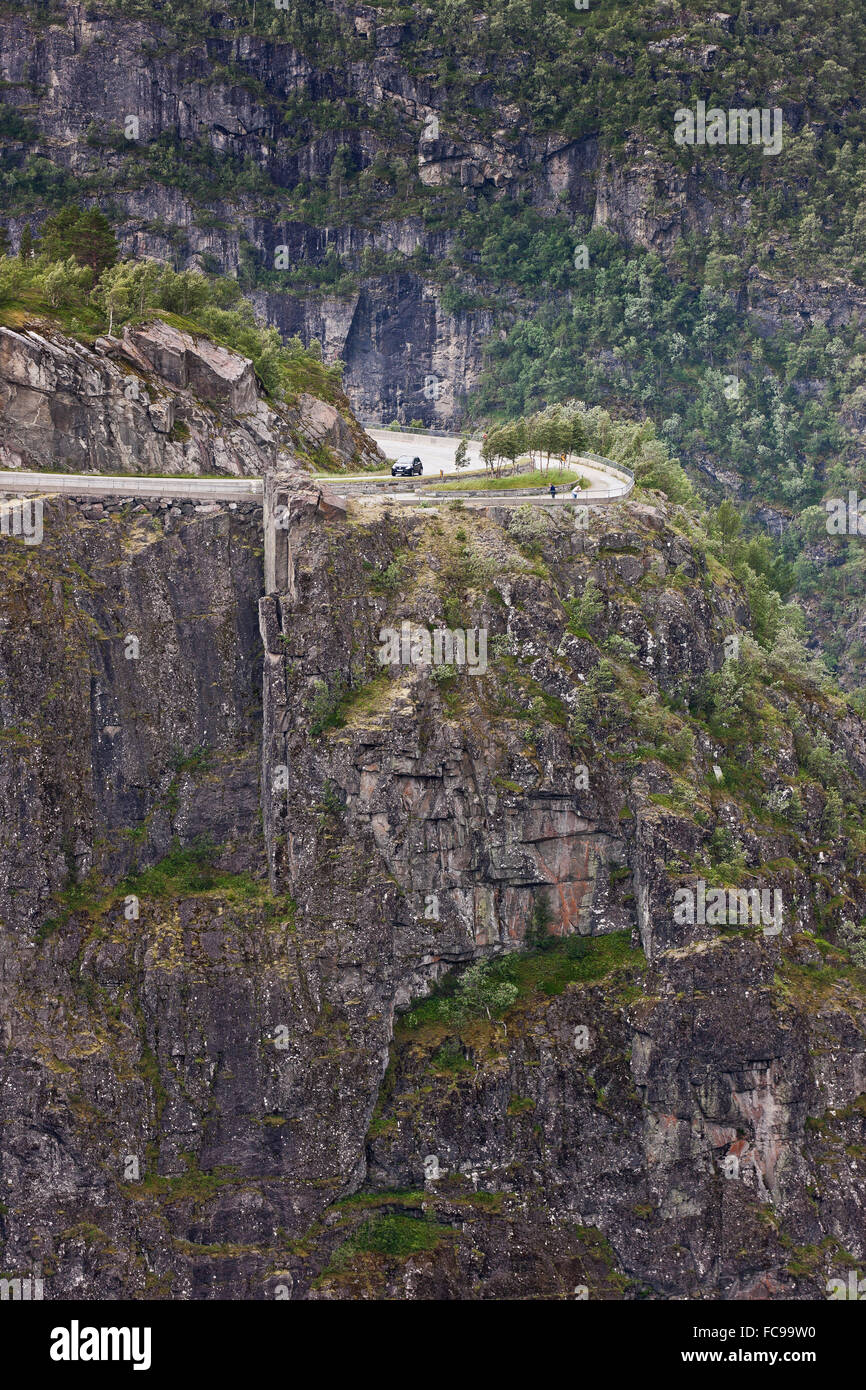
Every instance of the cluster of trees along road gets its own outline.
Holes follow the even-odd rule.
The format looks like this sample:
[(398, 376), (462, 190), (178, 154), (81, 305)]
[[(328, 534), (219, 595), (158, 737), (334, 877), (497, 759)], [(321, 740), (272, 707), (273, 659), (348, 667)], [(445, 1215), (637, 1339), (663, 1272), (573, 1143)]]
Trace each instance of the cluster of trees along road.
[(516, 459), (528, 453), (532, 469), (549, 470), (551, 457), (564, 462), (569, 455), (581, 453), (589, 447), (592, 432), (584, 412), (576, 402), (567, 402), (549, 407), (528, 417), (523, 417), (485, 433), (480, 452), (488, 471), (499, 477), (506, 460), (513, 465)]

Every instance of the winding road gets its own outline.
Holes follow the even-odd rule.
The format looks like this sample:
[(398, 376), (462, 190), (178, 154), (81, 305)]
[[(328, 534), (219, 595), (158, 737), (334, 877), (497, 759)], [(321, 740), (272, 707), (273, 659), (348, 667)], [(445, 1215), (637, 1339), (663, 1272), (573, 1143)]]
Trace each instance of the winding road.
[[(365, 429), (390, 460), (406, 454), (421, 457), (425, 479), (435, 479), (441, 470), (447, 476), (459, 475), (454, 460), (461, 436), (441, 435), (394, 431), (366, 424)], [(570, 499), (568, 488), (559, 489), (555, 499), (535, 493), (523, 494), (513, 490), (499, 494), (488, 492), (475, 496), (452, 492), (436, 496), (435, 489), (416, 485), (410, 490), (394, 492), (392, 480), (387, 476), (371, 477), (368, 473), (345, 476), (345, 482), (369, 484), (365, 495), (374, 499), (385, 490), (389, 500), (408, 503), (446, 501), (460, 497), (467, 506), (483, 506), (497, 503), (520, 504), (527, 501), (542, 506), (559, 506)], [(581, 502), (609, 502), (627, 496), (632, 490), (633, 480), (614, 465), (605, 465), (596, 456), (576, 455), (571, 462), (590, 485), (581, 494)], [(469, 468), (483, 468), (479, 442), (469, 440), (468, 445)]]
[[(0, 470), (0, 493), (27, 494), (49, 493), (142, 498), (167, 498), (197, 501), (263, 501), (263, 486), (261, 478), (204, 478), (175, 476), (79, 474)], [(391, 476), (362, 473), (354, 475), (318, 475), (339, 493), (341, 483), (350, 484), (354, 501), (385, 500), (405, 504), (442, 504), (460, 497), (467, 506), (514, 505), (528, 501), (541, 506), (559, 506), (571, 500), (568, 489), (561, 489), (553, 500), (547, 494), (497, 493), (486, 492), (470, 496), (459, 493), (435, 493), (435, 487), (407, 486), (405, 490), (396, 490)], [(372, 426), (366, 430), (390, 459), (408, 453), (422, 458), (425, 478), (457, 474), (454, 457), (461, 437), (396, 432)], [(575, 464), (591, 486), (582, 492), (580, 501), (609, 502), (628, 495), (634, 483), (626, 474), (594, 457), (577, 456)], [(470, 466), (481, 468), (480, 447), (476, 441), (469, 441)]]

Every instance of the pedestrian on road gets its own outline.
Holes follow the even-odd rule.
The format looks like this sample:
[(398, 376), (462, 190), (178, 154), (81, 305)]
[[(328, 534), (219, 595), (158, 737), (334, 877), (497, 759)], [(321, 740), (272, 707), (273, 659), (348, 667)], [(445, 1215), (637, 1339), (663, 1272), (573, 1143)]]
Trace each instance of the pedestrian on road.
[(554, 484), (551, 484), (549, 489), (551, 498), (556, 498), (556, 488)]

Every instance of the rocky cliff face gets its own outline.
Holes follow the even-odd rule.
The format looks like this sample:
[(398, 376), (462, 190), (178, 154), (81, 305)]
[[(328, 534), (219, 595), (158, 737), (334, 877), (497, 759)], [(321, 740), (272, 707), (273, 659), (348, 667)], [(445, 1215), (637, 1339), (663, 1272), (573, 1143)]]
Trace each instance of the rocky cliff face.
[[(748, 224), (751, 186), (732, 172), (714, 170), (710, 178), (676, 166), (635, 135), (613, 156), (593, 132), (574, 139), (551, 130), (534, 131), (519, 103), (504, 101), (480, 73), (469, 114), (441, 129), (438, 85), (418, 73), (406, 54), (417, 37), (412, 23), (391, 23), (365, 6), (337, 5), (333, 22), (351, 48), (344, 63), (323, 61), (315, 43), (304, 52), (281, 36), (279, 13), (271, 36), (235, 31), (233, 16), (201, 13), (194, 31), (142, 6), (139, 19), (112, 5), (84, 7), (71, 1), (49, 5), (39, 18), (13, 5), (0, 16), (0, 73), (10, 107), (35, 121), (35, 135), (7, 140), (9, 168), (23, 168), (28, 156), (46, 159), (68, 180), (69, 197), (111, 196), (125, 252), (185, 265), (215, 264), (228, 273), (256, 271), (258, 308), (280, 331), (316, 337), (347, 364), (346, 386), (356, 410), (433, 425), (455, 422), (481, 373), (483, 347), (495, 325), (489, 308), (453, 313), (443, 303), (444, 284), (429, 274), (454, 243), (453, 213), (475, 209), (477, 194), (512, 195), (545, 214), (565, 209), (577, 225), (607, 228), (630, 245), (672, 257), (684, 233), (707, 240), (714, 229)], [(845, 280), (781, 286), (756, 273), (745, 308), (757, 327), (855, 324), (863, 320), (863, 293)], [(340, 146), (368, 179), (364, 207), (340, 210), (341, 184), (337, 181), (337, 209), (316, 217), (295, 210), (311, 186), (325, 190)], [(416, 173), (420, 190), (445, 200), (432, 221), (419, 215), (419, 198), (371, 171), (386, 152)], [(51, 195), (36, 190), (25, 208), (12, 207), (8, 223), (14, 248), (25, 223), (39, 227)], [(316, 276), (328, 254), (342, 258), (354, 281), (335, 295)], [(720, 58), (718, 42), (692, 54), (697, 71), (708, 71)], [(281, 277), (275, 255), (283, 247), (288, 271), (311, 268), (309, 280)], [(383, 274), (363, 259), (397, 257), (400, 271)], [(711, 15), (717, 39), (729, 43), (730, 15)], [(785, 120), (798, 131), (804, 113), (792, 107)], [(530, 294), (522, 307), (532, 312), (542, 296)], [(667, 41), (661, 38), (651, 61), (661, 61)]]
[(302, 393), (294, 408), (272, 407), (260, 393), (251, 361), (206, 340), (159, 321), (142, 327), (125, 328), (120, 338), (98, 338), (92, 348), (54, 333), (48, 338), (33, 329), (0, 329), (0, 467), (60, 472), (262, 476), (281, 459), (324, 444), (333, 461), (344, 466), (369, 462), (380, 453), (348, 413), (345, 419), (334, 406)]
[[(65, 502), (47, 502), (42, 546), (0, 539), (5, 622), (0, 638), (3, 743), (2, 1020), (2, 1267), (46, 1277), (46, 1297), (807, 1297), (865, 1253), (860, 1215), (866, 1178), (864, 972), (850, 962), (838, 926), (864, 911), (859, 833), (852, 819), (831, 842), (820, 830), (826, 793), (797, 774), (796, 730), (807, 720), (862, 780), (866, 750), (862, 725), (808, 683), (767, 682), (755, 745), (742, 749), (743, 779), (688, 704), (746, 613), (740, 593), (705, 557), (685, 515), (657, 498), (591, 513), (586, 531), (563, 515), (339, 509), (295, 486), (287, 523), (270, 554), (265, 597), (259, 514), (194, 515), (165, 532), (157, 516), (113, 514), (91, 523)], [(781, 932), (678, 922), (673, 893), (698, 878), (760, 884), (784, 894)], [(485, 631), (486, 669), (380, 662), (383, 636), (407, 626)], [(461, 1013), (454, 972), (481, 961), (505, 994)], [(797, 779), (804, 807), (799, 829), (762, 806), (761, 797)], [(668, 711), (651, 730), (641, 700), (651, 692)]]
[(412, 421), (419, 418), (430, 427), (447, 429), (460, 417), (467, 396), (480, 377), (483, 361), (483, 346), (491, 331), (493, 315), (483, 310), (451, 314), (443, 309), (436, 289), (416, 274), (397, 274), (372, 278), (347, 298), (256, 292), (252, 298), (265, 321), (276, 326), (283, 335), (299, 334), (305, 343), (318, 338), (327, 353), (347, 362), (346, 389), (361, 419)]

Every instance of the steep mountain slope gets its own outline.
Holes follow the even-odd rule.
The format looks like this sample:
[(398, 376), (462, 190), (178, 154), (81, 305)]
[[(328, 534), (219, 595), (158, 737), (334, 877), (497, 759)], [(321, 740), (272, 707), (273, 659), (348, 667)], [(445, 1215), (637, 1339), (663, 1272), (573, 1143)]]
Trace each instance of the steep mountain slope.
[[(855, 81), (866, 51), (863, 15), (854, 0), (793, 11), (790, 6), (644, 0), (628, 6), (492, 0), (481, 10), (462, 0), (436, 6), (293, 3), (214, 10), (201, 0), (105, 0), (83, 7), (69, 0), (5, 1), (0, 8), (2, 181), (11, 246), (55, 208), (80, 198), (109, 210), (127, 252), (238, 274), (264, 320), (346, 362), (346, 391), (361, 416), (445, 425), (574, 396), (652, 418), (708, 488), (731, 492), (782, 540), (814, 628), (851, 688), (862, 679), (864, 643), (834, 551), (814, 547), (814, 508), (828, 488), (837, 496), (858, 483), (864, 447), (864, 119)], [(676, 113), (705, 107), (779, 112), (781, 146), (676, 144)]]
[[(0, 465), (15, 469), (262, 477), (265, 505), (46, 497), (38, 545), (0, 525), (0, 1259), (4, 1273), (44, 1278), (48, 1299), (814, 1299), (866, 1260), (866, 745), (862, 536), (830, 533), (823, 498), (860, 488), (866, 420), (865, 118), (859, 93), (866, 24), (857, 0), (785, 5), (551, 0), (248, 4), (215, 10), (203, 0), (0, 0), (0, 191), (0, 427)], [(324, 496), (309, 471), (375, 467), (382, 459), (352, 413), (457, 428), (565, 401), (584, 401), (592, 442), (637, 472), (633, 498), (604, 508), (404, 508)], [(778, 114), (779, 144), (677, 144), (678, 112), (700, 104)], [(671, 450), (711, 497), (736, 503), (703, 516)], [(468, 669), (452, 650), (459, 632), (475, 643)], [(815, 653), (818, 645), (853, 695), (842, 694)], [(806, 604), (808, 650), (788, 596)], [(452, 649), (423, 657), (446, 628)]]
[[(295, 484), (289, 529), (265, 595), (260, 511), (216, 507), (172, 521), (133, 506), (93, 518), (66, 500), (46, 500), (42, 545), (3, 537), (0, 669), (3, 733), (0, 1015), (4, 1021), (0, 1163), (3, 1269), (42, 1275), (49, 1297), (521, 1297), (811, 1296), (863, 1257), (865, 1044), (862, 1028), (865, 727), (785, 629), (756, 616), (695, 517), (657, 493), (588, 514), (586, 529), (568, 511), (402, 512), (357, 503), (328, 517)], [(380, 663), (382, 629), (446, 625), (485, 630), (486, 670)], [(676, 894), (698, 882), (781, 895), (781, 910), (751, 923), (684, 922)]]
[[(863, 249), (857, 192), (863, 168), (863, 122), (852, 83), (865, 40), (861, 15), (821, 3), (806, 16), (754, 14), (742, 4), (729, 16), (700, 3), (687, 12), (648, 2), (631, 8), (627, 19), (604, 3), (580, 14), (567, 6), (494, 5), (483, 15), (456, 1), (443, 9), (294, 5), (258, 13), (213, 11), (201, 3), (4, 6), (0, 57), (5, 83), (6, 182), (13, 199), (13, 240), (31, 214), (83, 194), (114, 202), (128, 250), (169, 258), (207, 255), (261, 287), (261, 304), (284, 331), (317, 335), (347, 361), (355, 401), (450, 421), (477, 378), (492, 313), (451, 315), (440, 263), (499, 205), (485, 195), (504, 196), (516, 255), (503, 282), (477, 242), (457, 281), (464, 299), (479, 249), (482, 297), (513, 323), (515, 289), (538, 307), (551, 272), (580, 300), (581, 275), (569, 275), (574, 244), (592, 226), (606, 228), (635, 254), (656, 251), (679, 280), (688, 254), (687, 289), (750, 293), (750, 315), (759, 341), (772, 325), (796, 342), (805, 326), (827, 323), (826, 297), (832, 293), (831, 328), (862, 318)], [(682, 147), (674, 143), (675, 110), (704, 97), (708, 103), (779, 108), (785, 133), (777, 156), (754, 147)], [(553, 265), (520, 240), (546, 221), (560, 237)], [(816, 78), (804, 57), (818, 28), (826, 58)], [(721, 326), (710, 323), (698, 355), (706, 369)], [(514, 54), (512, 42), (528, 23), (534, 32), (531, 53)], [(690, 312), (696, 327), (709, 306), (695, 298)], [(442, 384), (435, 399), (422, 388), (431, 372)], [(819, 191), (828, 195), (818, 220), (809, 200)]]

